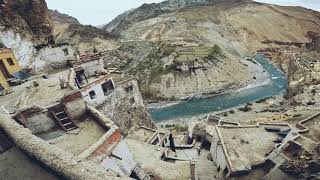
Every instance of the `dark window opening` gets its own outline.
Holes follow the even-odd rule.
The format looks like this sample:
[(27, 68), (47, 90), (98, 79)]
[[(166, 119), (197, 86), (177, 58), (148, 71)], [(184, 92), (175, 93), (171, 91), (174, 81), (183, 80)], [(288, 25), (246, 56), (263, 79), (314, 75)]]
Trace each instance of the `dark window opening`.
[(85, 80), (87, 84), (88, 82), (88, 80), (84, 70), (79, 70), (81, 71), (77, 71), (76, 74), (76, 79), (80, 85), (86, 84), (83, 82)]
[(135, 103), (135, 99), (134, 98), (130, 98), (130, 103), (133, 104)]
[(105, 96), (111, 93), (115, 88), (114, 89), (114, 85), (112, 81), (113, 80), (108, 80), (108, 81), (101, 85), (102, 86), (102, 90), (103, 90)]
[(96, 98), (96, 94), (95, 91), (91, 91), (90, 90), (89, 95), (91, 99), (95, 99)]
[(131, 86), (133, 85), (129, 86), (125, 88), (126, 92), (132, 92), (133, 90), (133, 86)]
[(129, 177), (136, 179), (140, 179), (138, 175), (133, 171), (132, 172)]
[(11, 66), (15, 65), (12, 59), (10, 58), (8, 58), (7, 61), (10, 66)]
[(68, 49), (64, 48), (66, 49), (63, 49), (65, 56), (68, 56), (69, 54)]
[(0, 85), (0, 91), (1, 93), (4, 89), (5, 90), (3, 86), (2, 85), (1, 83)]

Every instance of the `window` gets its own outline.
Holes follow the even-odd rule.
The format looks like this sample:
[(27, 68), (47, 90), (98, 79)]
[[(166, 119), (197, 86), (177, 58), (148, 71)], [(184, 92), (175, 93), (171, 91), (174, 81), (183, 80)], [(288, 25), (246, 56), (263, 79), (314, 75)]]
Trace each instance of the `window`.
[(115, 89), (113, 84), (112, 80), (108, 80), (108, 81), (101, 85), (102, 86), (102, 90), (103, 90), (105, 97), (107, 95)]
[(133, 85), (129, 86), (125, 88), (126, 92), (132, 92), (133, 90), (133, 86), (131, 86)]
[(95, 91), (91, 91), (90, 90), (89, 95), (91, 99), (95, 99), (96, 98), (96, 94)]
[(135, 103), (135, 100), (133, 96), (131, 99), (130, 97), (130, 103), (133, 104)]
[(8, 58), (7, 61), (10, 66), (11, 66), (15, 65), (12, 59), (10, 58)]

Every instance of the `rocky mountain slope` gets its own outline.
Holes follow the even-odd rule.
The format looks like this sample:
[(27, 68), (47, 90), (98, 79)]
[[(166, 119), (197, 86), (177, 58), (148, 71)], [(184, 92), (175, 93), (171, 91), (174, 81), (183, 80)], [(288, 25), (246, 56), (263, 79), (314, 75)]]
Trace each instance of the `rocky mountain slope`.
[(52, 33), (52, 25), (50, 17), (48, 11), (47, 6), (45, 1), (41, 0), (26, 1), (26, 0), (22, 1), (12, 0), (0, 0), (0, 24), (2, 30), (8, 29), (12, 29), (14, 32), (19, 33), (25, 36), (29, 36), (33, 41), (41, 43), (46, 43)]
[(118, 47), (117, 37), (114, 35), (108, 32), (90, 25), (81, 25), (77, 19), (65, 14), (63, 14), (57, 11), (50, 10), (50, 15), (52, 19), (53, 25), (54, 34), (56, 42), (63, 43), (67, 42), (73, 45), (77, 50), (80, 54), (84, 54), (88, 52), (109, 50)]
[(121, 28), (122, 24), (114, 30), (126, 39), (131, 39), (168, 42), (173, 43), (181, 42), (198, 43), (226, 43), (233, 42), (237, 44), (241, 47), (253, 52), (265, 47), (267, 47), (271, 44), (282, 44), (276, 42), (291, 43), (305, 43), (310, 42), (310, 37), (308, 37), (308, 31), (312, 32), (319, 33), (319, 19), (320, 13), (302, 8), (298, 7), (283, 7), (258, 3), (247, 0), (228, 0), (213, 5), (203, 6), (194, 6), (180, 9), (171, 13), (158, 13), (156, 17), (150, 18), (152, 13), (144, 13), (147, 12), (154, 11), (154, 4), (148, 5), (144, 5), (134, 11), (124, 20), (128, 22), (126, 28)]
[(60, 33), (64, 32), (68, 27), (71, 24), (80, 24), (80, 22), (75, 18), (66, 14), (60, 13), (59, 11), (55, 10), (50, 10), (49, 8), (49, 14), (52, 20), (53, 27), (53, 34), (56, 36)]
[[(144, 41), (150, 42), (156, 46), (152, 53), (145, 48), (141, 50), (146, 55), (141, 57), (141, 53), (120, 52), (120, 60), (128, 54), (122, 69), (136, 75), (141, 75), (142, 86), (146, 87), (147, 93), (159, 94), (164, 98), (191, 96), (196, 93), (203, 94), (217, 92), (230, 86), (234, 88), (244, 86), (262, 79), (257, 78), (252, 72), (252, 64), (246, 64), (242, 60), (245, 56), (258, 51), (269, 53), (283, 51), (294, 53), (303, 51), (313, 53), (317, 48), (317, 44), (320, 32), (320, 13), (300, 7), (284, 7), (259, 3), (247, 0), (203, 1), (169, 0), (158, 4), (146, 4), (120, 16), (108, 25), (104, 27), (121, 36), (124, 42), (131, 41), (133, 47), (137, 47)], [(285, 56), (279, 56), (280, 61), (274, 60), (276, 64), (280, 64), (283, 69), (287, 69), (287, 62)], [(215, 45), (220, 48), (224, 56), (212, 57), (212, 49)], [(255, 67), (253, 71), (258, 71), (259, 67)]]
[(118, 16), (112, 21), (103, 27), (103, 29), (107, 30), (116, 34), (119, 34), (119, 32), (125, 29), (126, 29), (133, 23), (152, 18), (164, 14), (176, 11), (177, 10), (188, 7), (203, 5), (211, 5), (224, 0), (168, 0), (160, 3), (144, 4), (138, 8), (127, 11), (122, 14)]

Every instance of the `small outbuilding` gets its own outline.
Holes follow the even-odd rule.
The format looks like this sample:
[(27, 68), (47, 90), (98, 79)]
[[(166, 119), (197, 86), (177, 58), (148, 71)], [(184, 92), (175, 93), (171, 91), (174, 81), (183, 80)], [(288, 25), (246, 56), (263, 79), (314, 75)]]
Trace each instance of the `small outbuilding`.
[(21, 71), (21, 68), (11, 49), (7, 48), (1, 48), (0, 51), (0, 91), (8, 89), (10, 86), (8, 82), (9, 80), (13, 78), (13, 74), (17, 72)]

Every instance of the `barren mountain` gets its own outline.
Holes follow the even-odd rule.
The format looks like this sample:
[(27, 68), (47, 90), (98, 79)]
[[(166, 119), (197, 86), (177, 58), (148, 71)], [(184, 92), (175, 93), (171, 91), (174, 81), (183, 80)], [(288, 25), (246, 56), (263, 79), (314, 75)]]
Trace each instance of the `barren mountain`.
[(203, 6), (208, 5), (212, 5), (224, 0), (168, 0), (160, 3), (144, 4), (138, 8), (127, 11), (122, 14), (118, 16), (112, 21), (103, 27), (105, 29), (116, 34), (117, 34), (123, 30), (126, 29), (133, 23), (148, 19), (159, 16), (160, 15), (172, 12), (183, 8), (202, 5)]
[(50, 10), (50, 15), (52, 19), (54, 26), (54, 33), (56, 42), (61, 43), (67, 42), (73, 44), (81, 54), (88, 52), (93, 52), (93, 49), (100, 51), (111, 49), (113, 49), (118, 46), (117, 37), (114, 35), (108, 32), (93, 26), (89, 25), (84, 25), (80, 24), (78, 20), (75, 18), (65, 14), (63, 14), (57, 11)]
[[(150, 58), (150, 53), (154, 55), (158, 51), (146, 52), (144, 57), (139, 56), (146, 48), (142, 49), (139, 54), (129, 53), (131, 57), (122, 68), (127, 71), (141, 77), (142, 86), (146, 94), (158, 94), (165, 98), (216, 93), (224, 89), (241, 87), (257, 81), (262, 81), (264, 77), (256, 77), (259, 72), (259, 68), (242, 60), (244, 56), (259, 51), (263, 51), (268, 54), (281, 51), (289, 51), (295, 53), (303, 51), (313, 53), (318, 47), (320, 28), (320, 13), (300, 7), (285, 7), (260, 3), (249, 0), (202, 1), (170, 0), (155, 4), (145, 4), (140, 7), (121, 15), (104, 28), (122, 36), (123, 41), (134, 41), (139, 44), (143, 41), (151, 42), (157, 45), (159, 52), (157, 58)], [(219, 48), (224, 56), (211, 56), (214, 46)], [(282, 60), (284, 56), (276, 56), (280, 59), (279, 63), (282, 68), (286, 69), (286, 61)]]
[(119, 30), (119, 33), (126, 39), (132, 39), (154, 41), (159, 41), (169, 43), (184, 43), (229, 44), (230, 42), (236, 44), (241, 48), (254, 52), (262, 48), (268, 47), (272, 44), (279, 45), (283, 44), (308, 43), (312, 39), (308, 36), (308, 32), (319, 33), (320, 19), (320, 13), (299, 7), (284, 7), (273, 5), (262, 4), (246, 0), (228, 0), (212, 5), (183, 8), (170, 13), (160, 13), (156, 17), (148, 18), (146, 12), (149, 8), (154, 9), (153, 5), (144, 5), (129, 14), (125, 21), (128, 21), (127, 28), (118, 28), (113, 31)]

